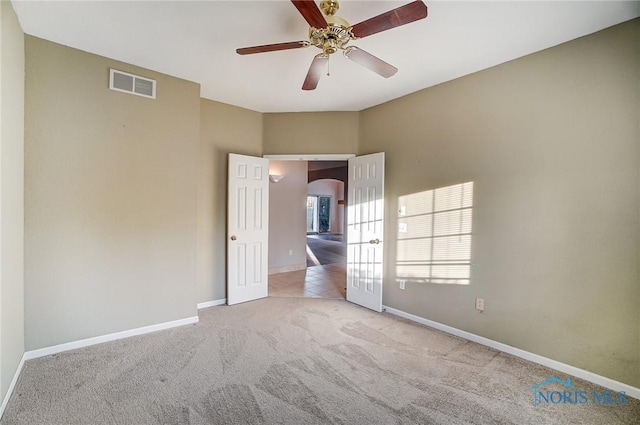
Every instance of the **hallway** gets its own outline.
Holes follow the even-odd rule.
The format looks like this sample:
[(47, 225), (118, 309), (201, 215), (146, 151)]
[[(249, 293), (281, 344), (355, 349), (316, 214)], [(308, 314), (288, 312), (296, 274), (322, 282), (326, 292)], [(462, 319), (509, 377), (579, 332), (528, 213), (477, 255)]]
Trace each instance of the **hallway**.
[(280, 297), (307, 297), (341, 299), (345, 299), (346, 295), (346, 245), (343, 241), (343, 235), (307, 235), (307, 269), (291, 272), (274, 274), (269, 276), (269, 296)]
[(340, 234), (311, 234), (307, 236), (307, 267), (332, 264), (346, 264), (346, 245), (344, 236)]

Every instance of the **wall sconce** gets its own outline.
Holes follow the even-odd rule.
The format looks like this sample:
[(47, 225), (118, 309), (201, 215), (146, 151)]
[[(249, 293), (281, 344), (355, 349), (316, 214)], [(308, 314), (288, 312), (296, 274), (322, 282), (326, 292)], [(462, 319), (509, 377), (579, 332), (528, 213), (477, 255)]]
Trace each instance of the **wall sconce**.
[(269, 180), (274, 183), (277, 183), (282, 180), (284, 176), (283, 175), (279, 175), (271, 174), (269, 176)]

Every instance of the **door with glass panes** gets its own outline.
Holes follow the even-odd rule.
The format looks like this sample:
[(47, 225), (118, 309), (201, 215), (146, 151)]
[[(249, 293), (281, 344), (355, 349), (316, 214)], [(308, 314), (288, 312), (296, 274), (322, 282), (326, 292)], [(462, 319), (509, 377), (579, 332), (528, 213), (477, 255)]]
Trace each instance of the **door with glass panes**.
[(331, 220), (330, 212), (331, 206), (331, 196), (311, 195), (307, 197), (307, 233), (329, 233)]

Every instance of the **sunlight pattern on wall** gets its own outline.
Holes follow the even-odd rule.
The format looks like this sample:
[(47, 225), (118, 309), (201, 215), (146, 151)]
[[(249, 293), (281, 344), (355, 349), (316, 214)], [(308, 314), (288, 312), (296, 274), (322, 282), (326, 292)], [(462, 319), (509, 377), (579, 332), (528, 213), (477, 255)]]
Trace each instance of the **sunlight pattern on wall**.
[(470, 284), (473, 193), (473, 182), (460, 184), (403, 196), (398, 199), (398, 223), (396, 276), (398, 280), (444, 284)]

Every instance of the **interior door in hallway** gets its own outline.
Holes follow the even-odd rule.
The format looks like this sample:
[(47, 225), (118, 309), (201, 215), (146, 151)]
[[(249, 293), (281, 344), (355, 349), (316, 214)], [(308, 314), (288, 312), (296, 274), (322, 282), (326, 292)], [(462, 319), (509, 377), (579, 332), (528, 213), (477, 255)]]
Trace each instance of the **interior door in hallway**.
[(347, 300), (378, 312), (382, 312), (383, 256), (384, 208), (384, 153), (377, 153), (349, 159), (349, 192), (347, 218), (348, 222), (347, 239)]
[(233, 154), (229, 154), (228, 169), (228, 193), (227, 214), (228, 220), (227, 233), (227, 304), (231, 305), (266, 297), (268, 293), (268, 246), (269, 180), (268, 175), (269, 159)]

